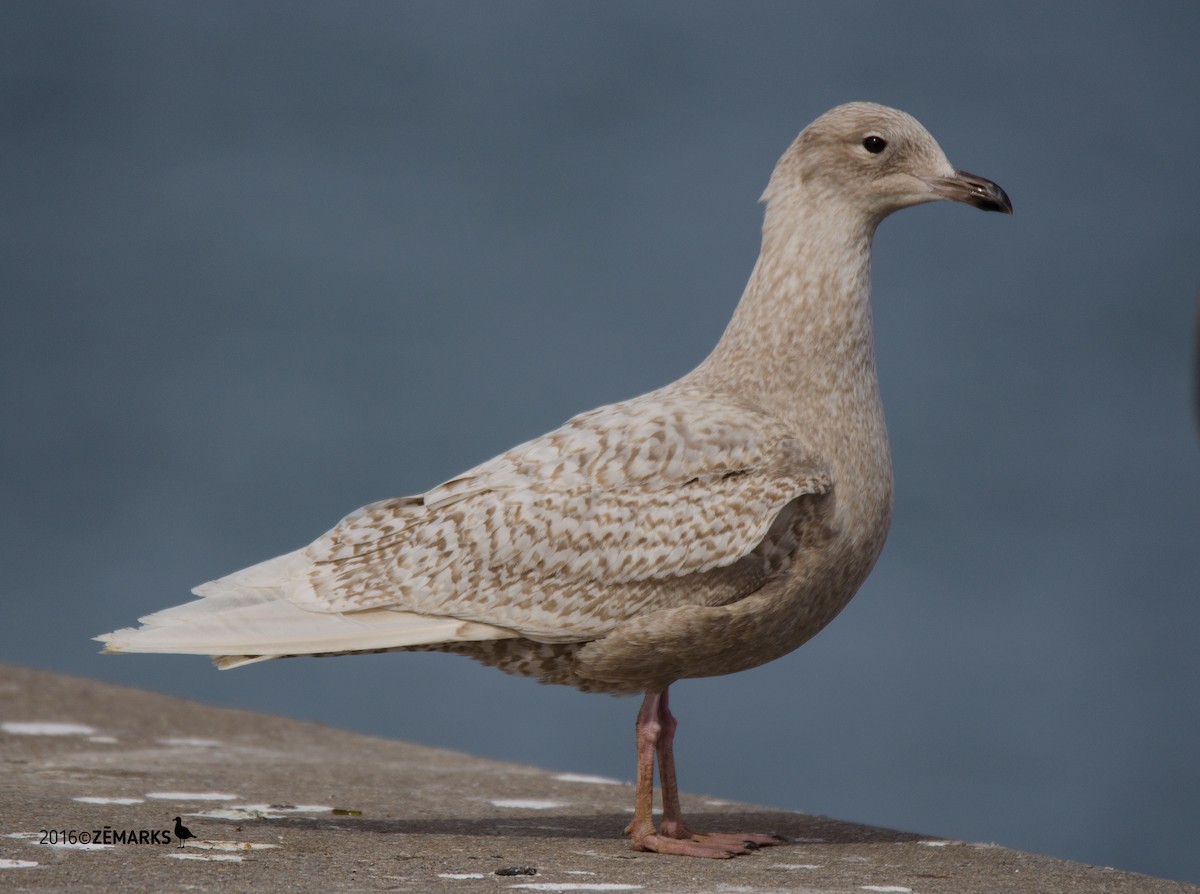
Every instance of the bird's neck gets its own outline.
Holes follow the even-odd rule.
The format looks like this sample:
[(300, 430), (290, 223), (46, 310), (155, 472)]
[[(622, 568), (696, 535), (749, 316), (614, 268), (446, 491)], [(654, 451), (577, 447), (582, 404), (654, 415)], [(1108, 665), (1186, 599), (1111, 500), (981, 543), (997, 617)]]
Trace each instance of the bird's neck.
[(806, 211), (807, 203), (772, 202), (767, 211), (760, 256), (733, 316), (719, 343), (692, 375), (719, 389), (734, 391), (767, 412), (793, 422), (816, 437), (830, 424), (844, 427), (860, 421), (844, 414), (880, 413), (874, 360), (870, 302), (870, 254), (874, 223), (849, 213), (814, 215)]
[(769, 208), (764, 228), (762, 251), (730, 324), (709, 357), (687, 377), (706, 389), (724, 392), (786, 422), (816, 462), (822, 462), (834, 481), (839, 516), (876, 555), (881, 548), (891, 512), (892, 474), (889, 449), (874, 360), (870, 298), (870, 250), (876, 221), (857, 221), (851, 214), (812, 219), (800, 212), (772, 214)]

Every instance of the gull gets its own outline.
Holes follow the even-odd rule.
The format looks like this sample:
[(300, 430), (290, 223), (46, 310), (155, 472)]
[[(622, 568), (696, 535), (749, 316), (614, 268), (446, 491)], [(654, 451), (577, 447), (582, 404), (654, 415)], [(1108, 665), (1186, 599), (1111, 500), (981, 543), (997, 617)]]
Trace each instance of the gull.
[[(761, 665), (797, 649), (836, 616), (863, 583), (883, 547), (892, 510), (892, 470), (873, 353), (870, 301), (870, 254), (875, 229), (888, 214), (909, 206), (945, 199), (1011, 214), (1010, 199), (997, 184), (953, 167), (928, 131), (907, 113), (861, 101), (836, 107), (807, 126), (780, 158), (765, 190), (761, 252), (731, 320), (713, 351), (692, 372), (658, 390), (587, 412), (420, 495), (386, 500), (358, 509), (309, 546), (196, 587), (199, 599), (140, 618), (141, 626), (99, 636), (107, 651), (207, 654), (223, 669), (280, 657), (417, 650), (459, 653), (510, 673), (593, 692), (644, 695), (637, 719), (635, 813), (625, 832), (635, 850), (713, 858), (731, 858), (781, 840), (761, 833), (696, 832), (682, 820), (673, 754), (676, 721), (668, 707), (668, 687), (676, 680), (726, 674)], [(664, 803), (661, 824), (654, 828), (652, 805), (656, 759)]]

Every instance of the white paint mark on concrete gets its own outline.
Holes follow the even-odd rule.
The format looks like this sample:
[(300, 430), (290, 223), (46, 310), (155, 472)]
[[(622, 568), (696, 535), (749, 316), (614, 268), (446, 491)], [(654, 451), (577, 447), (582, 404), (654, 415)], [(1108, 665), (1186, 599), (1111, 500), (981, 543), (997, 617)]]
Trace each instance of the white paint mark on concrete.
[(78, 796), (71, 799), (77, 802), (90, 804), (111, 805), (109, 804), (124, 805), (143, 803), (143, 799), (139, 798), (105, 797), (85, 796)]
[(532, 826), (524, 824), (505, 824), (497, 823), (494, 828), (501, 829), (512, 829), (537, 830), (555, 833), (577, 831), (571, 827), (539, 825), (540, 826)]
[(236, 841), (200, 839), (187, 842), (187, 847), (196, 849), (228, 852), (241, 851), (250, 851), (270, 849), (277, 849), (282, 846), (278, 844)]
[(191, 817), (237, 821), (243, 821), (263, 819), (275, 819), (282, 818), (282, 815), (258, 813), (234, 808), (189, 812), (183, 814), (184, 816)]
[(219, 854), (205, 855), (201, 854), (174, 853), (163, 855), (169, 858), (183, 860), (193, 860), (217, 862), (225, 862), (242, 863), (242, 856)]
[(48, 836), (42, 832), (18, 832), (16, 833), (7, 833), (3, 837), (24, 840), (31, 844), (62, 849), (85, 850), (92, 850), (111, 849), (115, 845), (107, 844), (98, 844), (90, 842), (90, 832), (86, 833), (89, 839), (88, 843), (78, 842), (72, 843), (68, 841), (42, 841)]
[(767, 869), (786, 870), (811, 870), (821, 868), (823, 864), (792, 864), (778, 863), (769, 865)]
[(641, 889), (642, 885), (611, 883), (547, 883), (528, 883), (512, 885), (511, 888), (544, 891), (614, 891), (637, 890)]
[(95, 728), (82, 724), (59, 722), (5, 722), (0, 724), (0, 729), (7, 733), (19, 735), (67, 736), (74, 735), (88, 736), (96, 734)]
[(118, 743), (118, 739), (114, 736), (102, 735), (93, 735), (87, 737), (87, 741), (95, 743), (106, 744), (114, 744)]
[(205, 811), (191, 812), (186, 816), (240, 821), (283, 818), (287, 814), (316, 813), (330, 814), (334, 808), (327, 805), (246, 804), (240, 804)]
[(878, 892), (881, 894), (912, 894), (912, 889), (907, 887), (899, 886), (889, 886), (865, 885), (860, 888), (865, 891)]
[(553, 778), (558, 781), (590, 784), (611, 785), (620, 785), (625, 784), (618, 780), (602, 776), (594, 775), (567, 773), (562, 773), (554, 776)]
[(503, 808), (540, 810), (558, 808), (569, 806), (568, 802), (538, 799), (494, 799), (489, 802), (494, 806)]
[(206, 792), (151, 792), (144, 794), (146, 798), (162, 800), (201, 801), (222, 801), (237, 800), (238, 796), (233, 794)]
[(4, 858), (0, 858), (0, 869), (27, 868), (38, 866), (38, 862)]
[(215, 739), (184, 737), (175, 737), (173, 738), (161, 738), (157, 740), (159, 744), (175, 747), (223, 747), (225, 743)]
[(436, 877), (455, 880), (484, 879), (485, 876), (481, 873), (438, 873)]

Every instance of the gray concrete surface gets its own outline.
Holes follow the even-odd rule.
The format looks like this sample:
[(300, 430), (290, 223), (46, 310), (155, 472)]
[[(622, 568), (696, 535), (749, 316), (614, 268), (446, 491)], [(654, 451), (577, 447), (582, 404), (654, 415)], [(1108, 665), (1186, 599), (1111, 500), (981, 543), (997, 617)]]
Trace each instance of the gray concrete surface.
[[(932, 840), (919, 835), (687, 795), (684, 807), (703, 828), (769, 831), (789, 837), (790, 843), (731, 861), (710, 861), (634, 853), (620, 835), (632, 805), (630, 785), (576, 777), (254, 713), (207, 707), (190, 701), (82, 679), (0, 664), (0, 882), (3, 891), (443, 891), (470, 892), (501, 890), (692, 892), (899, 892), (960, 894), (1018, 892), (1200, 892), (1200, 887), (1031, 855), (985, 844)], [(178, 814), (197, 837), (181, 849), (163, 838)], [(158, 832), (159, 843), (115, 843), (121, 832), (137, 835)], [(99, 834), (101, 845), (70, 846), (71, 833)], [(497, 875), (511, 867), (532, 867), (534, 875)], [(67, 832), (68, 846), (50, 844), (59, 832)], [(74, 730), (39, 725), (76, 724)]]

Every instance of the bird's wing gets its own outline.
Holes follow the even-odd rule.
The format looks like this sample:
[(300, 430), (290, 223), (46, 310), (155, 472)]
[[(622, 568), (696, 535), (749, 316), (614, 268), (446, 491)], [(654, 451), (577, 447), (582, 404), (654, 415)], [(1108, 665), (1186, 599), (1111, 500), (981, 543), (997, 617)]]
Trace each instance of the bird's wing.
[[(783, 507), (801, 495), (827, 493), (833, 485), (818, 458), (807, 455), (791, 431), (773, 417), (707, 396), (682, 393), (652, 394), (577, 416), (557, 430), (520, 446), (422, 495), (371, 504), (353, 513), (303, 552), (309, 563), (305, 580), (288, 590), (288, 598), (301, 608), (321, 612), (352, 612), (381, 608), (481, 622), (515, 630), (536, 639), (571, 639), (592, 634), (644, 609), (655, 582), (731, 565), (757, 548)], [(622, 605), (621, 592), (644, 594)]]

